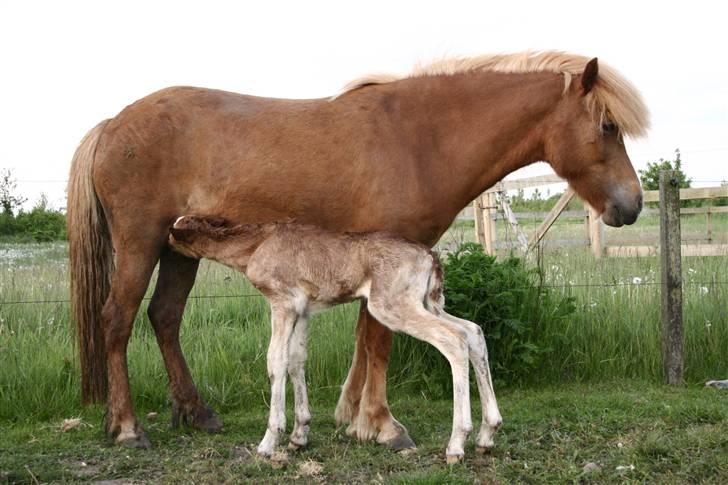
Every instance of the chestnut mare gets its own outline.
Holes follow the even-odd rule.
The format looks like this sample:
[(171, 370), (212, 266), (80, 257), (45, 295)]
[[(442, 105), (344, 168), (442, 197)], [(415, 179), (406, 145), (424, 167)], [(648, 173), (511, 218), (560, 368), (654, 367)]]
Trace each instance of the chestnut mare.
[[(613, 226), (634, 223), (642, 207), (642, 190), (623, 143), (623, 136), (643, 136), (648, 124), (648, 112), (635, 88), (611, 68), (581, 56), (549, 51), (445, 60), (421, 67), (407, 77), (371, 76), (353, 82), (335, 98), (310, 100), (267, 99), (193, 87), (172, 87), (147, 96), (89, 131), (74, 155), (68, 190), (68, 229), (70, 246), (72, 306), (78, 334), (82, 373), (82, 395), (85, 402), (108, 400), (106, 431), (128, 446), (150, 446), (134, 414), (128, 380), (126, 350), (133, 323), (154, 268), (159, 261), (158, 281), (148, 311), (169, 376), (173, 406), (173, 425), (182, 421), (200, 429), (220, 430), (222, 423), (196, 390), (179, 343), (180, 321), (199, 263), (170, 250), (166, 242), (170, 227), (181, 214), (216, 216), (244, 224), (290, 219), (336, 231), (387, 231), (432, 246), (469, 201), (512, 171), (537, 161), (545, 161)], [(362, 440), (373, 439), (399, 450), (414, 446), (405, 428), (392, 417), (386, 399), (386, 371), (393, 335), (361, 307), (353, 362), (336, 409), (337, 422), (351, 422), (348, 432)]]

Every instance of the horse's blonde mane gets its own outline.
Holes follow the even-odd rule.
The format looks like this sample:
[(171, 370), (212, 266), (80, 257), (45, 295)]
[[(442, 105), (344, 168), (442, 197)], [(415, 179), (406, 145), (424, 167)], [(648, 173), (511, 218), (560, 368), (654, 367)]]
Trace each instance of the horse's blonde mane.
[[(473, 57), (463, 57), (445, 58), (426, 64), (417, 65), (410, 74), (400, 76), (385, 74), (374, 74), (361, 77), (348, 83), (336, 97), (368, 85), (388, 83), (407, 78), (447, 75), (476, 71), (486, 71), (508, 73), (552, 72), (564, 75), (565, 91), (570, 87), (572, 76), (581, 74), (590, 58), (559, 51), (543, 51), (537, 52), (527, 51), (522, 53), (485, 55)], [(593, 89), (585, 97), (585, 105), (599, 123), (607, 119), (617, 124), (623, 134), (634, 138), (644, 136), (649, 126), (649, 112), (638, 90), (624, 77), (608, 65), (599, 60), (599, 72), (597, 81)]]

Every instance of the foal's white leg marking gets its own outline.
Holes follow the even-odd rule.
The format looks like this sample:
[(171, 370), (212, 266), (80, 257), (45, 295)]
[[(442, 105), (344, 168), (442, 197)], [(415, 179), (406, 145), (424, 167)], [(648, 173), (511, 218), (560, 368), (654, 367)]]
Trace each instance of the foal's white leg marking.
[(464, 445), (468, 435), (472, 428), (472, 422), (470, 412), (468, 346), (466, 333), (462, 327), (446, 320), (439, 318), (425, 309), (420, 298), (411, 298), (407, 294), (403, 297), (389, 297), (386, 305), (377, 300), (370, 300), (369, 305), (370, 312), (384, 325), (394, 331), (399, 331), (432, 344), (447, 358), (451, 366), (453, 377), (453, 394), (454, 405), (452, 434), (446, 451), (448, 463), (458, 462), (464, 455)]
[(271, 392), (270, 411), (267, 431), (257, 450), (259, 454), (268, 457), (272, 456), (278, 444), (280, 435), (285, 431), (285, 395), (286, 373), (288, 365), (289, 345), (296, 321), (298, 315), (290, 309), (271, 303), (271, 320), (272, 332), (267, 357), (267, 367), (271, 385)]
[(288, 373), (291, 379), (294, 391), (295, 415), (295, 421), (293, 430), (290, 436), (289, 445), (289, 449), (297, 449), (306, 445), (311, 416), (307, 394), (307, 389), (305, 375), (305, 365), (307, 358), (307, 330), (308, 322), (306, 316), (301, 316), (297, 321), (291, 338), (289, 350)]
[(442, 311), (439, 316), (462, 326), (467, 331), (470, 359), (474, 369), (480, 397), (482, 412), (481, 426), (476, 439), (476, 444), (478, 451), (484, 451), (494, 446), (493, 436), (502, 423), (502, 418), (499, 411), (493, 387), (489, 366), (486, 342), (481, 327), (472, 322), (455, 317)]

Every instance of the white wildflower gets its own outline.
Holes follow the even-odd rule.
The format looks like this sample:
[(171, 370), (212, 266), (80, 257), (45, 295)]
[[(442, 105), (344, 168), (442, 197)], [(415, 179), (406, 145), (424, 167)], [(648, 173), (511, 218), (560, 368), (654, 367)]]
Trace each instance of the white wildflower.
[(638, 285), (642, 283), (643, 281), (644, 280), (640, 277), (635, 276), (632, 280), (632, 283), (636, 285)]
[(702, 285), (699, 289), (700, 294), (707, 294), (709, 293), (709, 289), (707, 287), (703, 286)]

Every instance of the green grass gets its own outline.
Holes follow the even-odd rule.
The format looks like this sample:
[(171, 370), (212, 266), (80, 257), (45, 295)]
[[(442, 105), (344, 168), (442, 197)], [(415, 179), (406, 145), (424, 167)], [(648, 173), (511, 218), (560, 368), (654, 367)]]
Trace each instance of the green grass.
[[(417, 482), (473, 481), (476, 476), (498, 482), (527, 481), (651, 481), (655, 482), (726, 481), (726, 396), (699, 387), (707, 379), (728, 378), (728, 257), (684, 258), (686, 389), (672, 390), (661, 388), (659, 265), (657, 258), (594, 259), (585, 248), (550, 248), (541, 259), (546, 284), (575, 298), (578, 312), (559, 327), (538, 328), (541, 342), (553, 349), (546, 361), (517, 386), (494, 375), (506, 425), (493, 458), (470, 457), (464, 466), (445, 467), (442, 456), (451, 423), (449, 396), (441, 381), (448, 372), (444, 359), (435, 366), (408, 337), (396, 336), (389, 373), (389, 390), (395, 415), (409, 427), (421, 450), (416, 458), (404, 458), (372, 445), (358, 445), (341, 434), (330, 417), (352, 357), (357, 304), (341, 306), (313, 318), (307, 370), (316, 413), (312, 446), (280, 471), (232, 450), (235, 445), (250, 448), (263, 431), (268, 392), (265, 357), (269, 333), (268, 307), (261, 297), (190, 299), (182, 329), (182, 344), (201, 393), (225, 418), (227, 432), (218, 436), (168, 430), (167, 374), (142, 304), (128, 352), (133, 398), (141, 417), (151, 410), (162, 412), (160, 420), (147, 426), (157, 447), (150, 454), (118, 449), (104, 441), (99, 430), (102, 410), (80, 407), (77, 363), (66, 303), (0, 305), (0, 481), (32, 481), (31, 472), (41, 481), (61, 481), (119, 477), (171, 481), (236, 481), (240, 476), (257, 482), (268, 476), (285, 481), (297, 476), (300, 464), (308, 458), (324, 463), (324, 480)], [(67, 247), (62, 244), (0, 244), (0, 293), (2, 301), (67, 300)], [(256, 293), (238, 273), (205, 261), (192, 294), (222, 296)], [(55, 430), (62, 419), (81, 415), (91, 426), (62, 435)], [(445, 244), (472, 236), (472, 227), (460, 223), (446, 235)], [(582, 476), (581, 467), (589, 460), (601, 464), (601, 471)], [(635, 464), (635, 471), (619, 476), (615, 466)], [(92, 473), (78, 469), (84, 460)]]
[[(505, 420), (491, 456), (475, 455), (471, 438), (464, 463), (448, 467), (444, 462), (444, 449), (448, 440), (452, 407), (449, 401), (431, 401), (421, 396), (397, 397), (392, 404), (393, 412), (404, 420), (419, 448), (414, 456), (400, 456), (374, 444), (359, 444), (345, 435), (343, 429), (336, 427), (331, 416), (335, 399), (314, 399), (310, 447), (303, 451), (289, 454), (287, 463), (276, 465), (251, 455), (265, 428), (266, 410), (262, 400), (223, 414), (226, 427), (222, 434), (210, 435), (185, 429), (170, 430), (168, 408), (139, 406), (138, 412), (161, 411), (157, 421), (142, 420), (154, 444), (153, 450), (139, 451), (114, 446), (100, 433), (101, 410), (95, 407), (76, 411), (85, 424), (65, 434), (59, 431), (61, 420), (24, 420), (4, 429), (0, 447), (0, 482), (58, 482), (118, 479), (147, 482), (224, 483), (254, 482), (439, 483), (496, 483), (633, 482), (670, 483), (725, 483), (728, 479), (728, 407), (721, 391), (705, 388), (672, 389), (638, 381), (616, 381), (591, 385), (568, 385), (500, 391), (499, 402)], [(304, 475), (311, 461), (321, 464), (321, 471), (312, 476)], [(597, 471), (583, 472), (584, 465), (591, 462), (599, 467)], [(617, 472), (617, 467), (633, 465), (633, 470)], [(478, 423), (478, 412), (473, 413), (474, 422)]]

